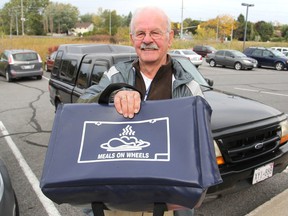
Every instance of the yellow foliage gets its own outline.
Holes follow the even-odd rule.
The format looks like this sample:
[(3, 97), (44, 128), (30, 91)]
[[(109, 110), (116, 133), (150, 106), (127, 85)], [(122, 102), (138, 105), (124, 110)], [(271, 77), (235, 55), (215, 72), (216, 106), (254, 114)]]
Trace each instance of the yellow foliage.
[(215, 30), (210, 28), (205, 28), (207, 29), (200, 27), (202, 28), (200, 28), (196, 30), (197, 34), (194, 37), (195, 39), (200, 40), (208, 40), (215, 39), (216, 35), (216, 34)]
[(237, 21), (235, 21), (233, 17), (229, 15), (220, 15), (213, 19), (211, 19), (205, 22), (201, 23), (201, 27), (205, 28), (206, 29), (214, 29), (217, 34), (218, 31), (218, 38), (223, 38), (231, 35), (232, 31), (236, 29), (237, 27)]

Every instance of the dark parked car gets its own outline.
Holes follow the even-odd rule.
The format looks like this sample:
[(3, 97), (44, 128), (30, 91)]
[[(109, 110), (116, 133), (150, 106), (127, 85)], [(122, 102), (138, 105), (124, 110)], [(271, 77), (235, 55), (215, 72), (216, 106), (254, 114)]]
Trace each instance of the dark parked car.
[(256, 59), (258, 62), (258, 67), (272, 67), (279, 71), (282, 70), (283, 70), (288, 67), (288, 59), (285, 55), (280, 52), (276, 50), (273, 50), (269, 48), (259, 47), (249, 47), (244, 50), (244, 54), (245, 54), (249, 57)]
[(15, 193), (12, 186), (8, 172), (6, 167), (3, 161), (0, 158), (0, 215), (3, 216), (17, 216), (19, 215), (19, 211), (18, 204)]
[(195, 46), (194, 46), (192, 50), (203, 57), (207, 57), (205, 56), (210, 53), (215, 53), (217, 51), (214, 47), (205, 45), (197, 45)]
[(38, 79), (42, 79), (43, 72), (42, 61), (40, 55), (36, 52), (32, 50), (21, 49), (15, 50), (17, 49), (13, 50), (4, 50), (4, 52), (0, 54), (0, 75), (6, 76), (5, 77), (8, 82), (13, 81), (13, 79), (27, 77), (35, 77)]
[[(211, 122), (212, 126), (212, 133), (214, 140), (215, 152), (223, 183), (209, 189), (208, 194), (218, 195), (238, 189), (244, 186), (255, 184), (268, 178), (284, 170), (288, 163), (288, 125), (287, 116), (283, 113), (271, 107), (247, 98), (241, 97), (234, 94), (223, 92), (212, 88), (212, 81), (203, 77), (190, 60), (181, 55), (171, 55), (180, 63), (184, 69), (192, 74), (194, 78), (201, 86), (206, 99), (211, 106), (213, 111)], [(83, 53), (84, 48), (77, 51), (78, 58), (72, 56), (76, 53), (67, 53), (58, 58), (58, 53), (56, 58), (58, 63), (54, 65), (49, 84), (50, 94), (50, 98), (53, 105), (57, 106), (57, 103), (74, 103), (85, 90), (90, 86), (98, 83), (102, 73), (119, 61), (132, 61), (137, 55), (132, 53)], [(71, 58), (75, 61), (72, 65)], [(66, 50), (70, 50), (66, 46)]]
[(256, 67), (258, 62), (254, 59), (247, 57), (246, 55), (239, 51), (235, 50), (219, 50), (214, 53), (207, 54), (206, 58), (206, 62), (212, 67), (216, 67), (214, 66), (219, 65), (226, 67), (232, 67), (236, 69), (237, 70), (246, 69), (250, 69), (250, 70)]
[(46, 60), (44, 64), (44, 69), (46, 72), (51, 71), (52, 71), (52, 70), (56, 56), (57, 51), (52, 52), (50, 55), (49, 54), (46, 58)]

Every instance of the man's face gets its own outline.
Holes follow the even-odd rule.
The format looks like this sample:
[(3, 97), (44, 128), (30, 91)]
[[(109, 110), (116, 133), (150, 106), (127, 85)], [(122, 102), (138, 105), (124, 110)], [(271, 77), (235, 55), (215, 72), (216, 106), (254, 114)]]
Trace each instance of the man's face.
[(134, 24), (134, 28), (132, 33), (130, 36), (132, 42), (139, 57), (141, 62), (145, 64), (148, 63), (159, 63), (164, 64), (166, 59), (166, 55), (169, 48), (171, 44), (173, 37), (173, 31), (167, 32), (168, 27), (167, 26), (167, 22), (162, 15), (158, 13), (145, 11), (138, 15), (135, 20)]

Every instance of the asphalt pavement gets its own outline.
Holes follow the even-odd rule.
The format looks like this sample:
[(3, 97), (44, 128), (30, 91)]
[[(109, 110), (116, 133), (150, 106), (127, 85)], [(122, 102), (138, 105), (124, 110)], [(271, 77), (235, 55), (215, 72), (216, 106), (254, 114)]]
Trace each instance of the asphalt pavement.
[[(288, 189), (286, 189), (286, 190), (274, 197), (273, 198), (257, 208), (245, 216), (269, 216), (273, 215), (282, 216), (287, 216), (288, 214)], [(288, 166), (284, 172), (288, 173)]]

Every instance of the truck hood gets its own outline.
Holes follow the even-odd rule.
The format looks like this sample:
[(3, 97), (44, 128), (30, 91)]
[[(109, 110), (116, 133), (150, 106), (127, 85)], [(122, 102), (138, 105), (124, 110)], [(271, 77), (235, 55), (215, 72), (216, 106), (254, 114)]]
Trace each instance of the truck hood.
[(271, 123), (271, 121), (274, 123), (280, 120), (278, 117), (283, 113), (276, 109), (256, 101), (226, 92), (222, 92), (218, 90), (209, 90), (204, 92), (205, 97), (212, 109), (212, 113), (211, 124), (213, 133), (222, 132), (225, 130), (229, 130), (231, 132), (237, 127), (239, 132), (239, 127), (245, 127), (245, 129), (249, 129), (246, 127), (254, 127), (261, 122), (262, 127), (265, 121)]

